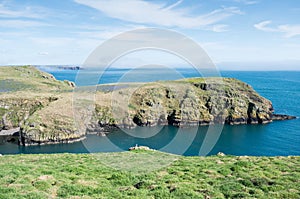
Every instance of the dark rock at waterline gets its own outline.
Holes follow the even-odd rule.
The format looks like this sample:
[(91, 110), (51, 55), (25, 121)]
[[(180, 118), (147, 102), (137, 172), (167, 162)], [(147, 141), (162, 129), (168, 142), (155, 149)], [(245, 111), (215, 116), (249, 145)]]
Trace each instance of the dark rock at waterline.
[(275, 121), (289, 120), (296, 119), (296, 118), (297, 117), (288, 115), (280, 114), (273, 114), (272, 116), (272, 120)]

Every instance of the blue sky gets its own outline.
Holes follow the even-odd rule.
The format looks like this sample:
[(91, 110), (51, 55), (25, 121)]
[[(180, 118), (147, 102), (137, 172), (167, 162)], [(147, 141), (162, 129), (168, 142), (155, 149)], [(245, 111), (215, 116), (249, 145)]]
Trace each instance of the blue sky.
[(187, 35), (201, 45), (211, 58), (220, 68), (227, 69), (248, 70), (271, 69), (282, 70), (287, 69), (296, 70), (300, 69), (300, 0), (213, 0), (208, 1), (200, 0), (172, 0), (166, 1), (126, 0), (112, 0), (108, 1), (86, 0), (2, 0), (0, 4), (0, 65), (29, 64), (82, 64), (91, 52), (104, 41), (120, 33), (137, 28), (154, 27), (171, 29)]

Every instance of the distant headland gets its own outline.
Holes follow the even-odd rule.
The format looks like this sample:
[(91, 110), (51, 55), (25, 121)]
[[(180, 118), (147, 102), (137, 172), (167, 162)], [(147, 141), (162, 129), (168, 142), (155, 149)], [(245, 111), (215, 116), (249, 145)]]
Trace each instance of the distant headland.
[(66, 70), (82, 70), (83, 68), (79, 66), (67, 65), (53, 65), (39, 66), (40, 65), (34, 67), (45, 69), (51, 70), (55, 69)]

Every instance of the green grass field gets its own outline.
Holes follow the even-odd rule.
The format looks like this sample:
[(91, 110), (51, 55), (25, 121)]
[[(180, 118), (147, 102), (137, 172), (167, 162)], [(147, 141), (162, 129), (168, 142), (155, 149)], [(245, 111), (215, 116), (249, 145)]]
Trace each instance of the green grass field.
[[(76, 198), (300, 198), (300, 157), (252, 157), (240, 156), (181, 157), (154, 151), (134, 151), (134, 152), (91, 154), (56, 154), (24, 155), (6, 155), (0, 157), (0, 198)], [(126, 165), (126, 163), (134, 161), (132, 164)], [(150, 165), (160, 165), (155, 168)], [(164, 161), (171, 164), (164, 164)]]

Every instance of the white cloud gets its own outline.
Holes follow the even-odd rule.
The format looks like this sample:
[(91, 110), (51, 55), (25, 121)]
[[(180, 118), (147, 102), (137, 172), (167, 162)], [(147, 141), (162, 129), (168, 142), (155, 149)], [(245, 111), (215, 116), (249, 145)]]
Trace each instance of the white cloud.
[(39, 52), (38, 55), (45, 56), (49, 55), (49, 53), (47, 52)]
[(73, 32), (81, 38), (84, 39), (88, 38), (100, 40), (104, 40), (109, 39), (113, 37), (126, 31), (130, 31), (134, 29), (138, 29), (145, 28), (145, 26), (125, 25), (127, 26), (78, 26), (77, 28), (83, 31), (79, 31)]
[(139, 0), (124, 1), (122, 0), (101, 1), (85, 0), (75, 0), (77, 3), (91, 7), (100, 11), (109, 17), (125, 21), (142, 24), (155, 25), (170, 27), (191, 28), (198, 28), (207, 26), (215, 24), (233, 15), (242, 14), (242, 13), (238, 8), (234, 7), (225, 7), (218, 9), (212, 11), (203, 15), (191, 16), (187, 9), (178, 9), (174, 10), (173, 8), (181, 3), (180, 1), (166, 8), (165, 9), (165, 4)]
[(227, 48), (227, 45), (223, 44), (225, 43), (215, 42), (199, 42), (199, 45), (205, 49), (205, 50), (209, 49), (210, 50), (223, 50)]
[(228, 31), (228, 25), (222, 24), (216, 24), (218, 25), (213, 25), (210, 30), (214, 31), (215, 32), (224, 32)]
[(271, 21), (263, 21), (259, 23), (254, 25), (255, 28), (262, 31), (269, 32), (279, 32), (284, 33), (284, 36), (288, 38), (300, 35), (300, 24), (293, 25), (285, 24), (286, 25), (281, 25), (274, 27), (269, 27), (269, 25), (273, 22)]
[(171, 5), (164, 9), (167, 10), (172, 10), (170, 9), (174, 8), (183, 2), (183, 0), (180, 0), (175, 3)]
[(47, 26), (49, 25), (41, 22), (29, 20), (1, 20), (0, 18), (0, 27), (5, 28), (25, 28), (34, 27)]
[(40, 7), (32, 7), (28, 6), (16, 9), (15, 7), (14, 9), (4, 4), (0, 4), (0, 17), (11, 18), (21, 18), (19, 17), (26, 18), (41, 18), (45, 13), (45, 9)]
[[(27, 37), (31, 35), (29, 32), (25, 31), (20, 32), (18, 31), (7, 31), (5, 32), (0, 32), (0, 38), (3, 38), (1, 39), (6, 38), (6, 39), (9, 38), (18, 38)], [(0, 26), (1, 28), (1, 24)]]
[(259, 3), (259, 1), (251, 0), (233, 0), (234, 2), (241, 3), (248, 5), (251, 5)]
[(277, 29), (272, 28), (268, 27), (267, 26), (273, 22), (270, 21), (263, 21), (259, 23), (254, 25), (254, 26), (256, 29), (268, 32), (277, 32)]
[(15, 28), (20, 29), (34, 27), (48, 26), (48, 24), (40, 21), (49, 15), (49, 10), (43, 7), (29, 6), (23, 6), (16, 4), (11, 3), (13, 2), (7, 1), (3, 1), (0, 5), (0, 28)]
[(29, 35), (25, 37), (18, 37), (10, 39), (4, 39), (0, 37), (0, 43), (1, 49), (5, 49), (5, 53), (0, 51), (0, 65), (28, 64), (46, 64), (44, 65), (52, 64), (56, 65), (63, 64), (79, 64), (83, 63), (86, 58), (91, 52), (94, 49), (101, 43), (97, 40), (61, 37), (34, 37), (34, 35)]
[(278, 28), (280, 31), (285, 33), (285, 37), (289, 38), (292, 37), (300, 35), (300, 24), (298, 25), (282, 25), (278, 26)]

